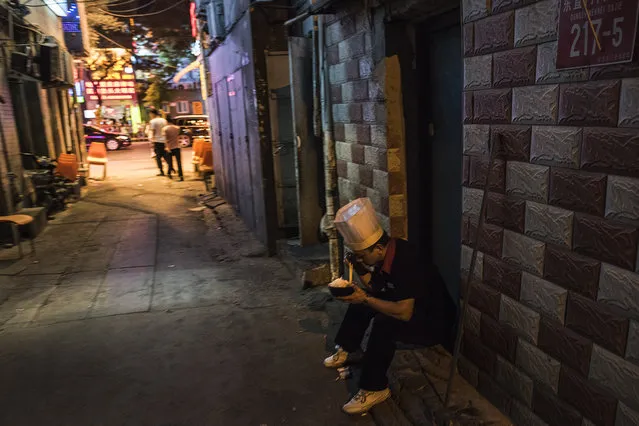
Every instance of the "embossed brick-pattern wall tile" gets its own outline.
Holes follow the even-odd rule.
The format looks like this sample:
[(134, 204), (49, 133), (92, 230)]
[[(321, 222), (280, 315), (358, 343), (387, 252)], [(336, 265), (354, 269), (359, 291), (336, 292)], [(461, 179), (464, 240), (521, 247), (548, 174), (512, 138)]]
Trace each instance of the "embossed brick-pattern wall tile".
[(535, 80), (535, 75), (536, 49), (534, 46), (495, 53), (493, 59), (493, 87), (499, 88), (502, 87), (513, 87), (534, 84)]
[(464, 56), (471, 56), (475, 53), (474, 48), (474, 24), (470, 23), (463, 26), (463, 36)]
[(582, 426), (582, 417), (580, 413), (572, 407), (562, 401), (550, 390), (542, 386), (536, 386), (533, 393), (533, 411), (541, 418), (551, 425), (558, 426)]
[(518, 302), (506, 296), (502, 295), (499, 318), (500, 322), (504, 323), (514, 330), (519, 336), (535, 344), (537, 344), (539, 330), (540, 314), (530, 309)]
[(513, 43), (514, 23), (514, 13), (508, 12), (489, 17), (476, 22), (474, 32), (474, 51), (479, 54), (484, 54), (512, 48)]
[(490, 126), (486, 125), (464, 125), (463, 132), (463, 144), (464, 154), (479, 155), (485, 155), (489, 153), (488, 144), (490, 132)]
[(531, 86), (514, 88), (513, 93), (512, 122), (518, 124), (553, 124), (557, 122), (559, 85), (540, 85), (538, 86)]
[(639, 77), (639, 63), (635, 62), (618, 64), (590, 67), (590, 80), (598, 80), (617, 79)]
[(469, 360), (465, 356), (460, 356), (458, 363), (458, 371), (460, 375), (474, 387), (477, 388), (478, 384), (478, 379), (479, 369)]
[(545, 84), (584, 81), (588, 80), (589, 76), (589, 68), (584, 68), (556, 71), (557, 42), (550, 42), (542, 44), (537, 47), (538, 55), (536, 73), (536, 82)]
[(387, 150), (382, 148), (370, 146), (364, 146), (364, 162), (380, 170), (387, 171), (388, 165)]
[(599, 259), (618, 266), (631, 270), (635, 268), (637, 252), (637, 244), (639, 236), (639, 232), (636, 227), (628, 226), (620, 223), (580, 214), (576, 214), (574, 225), (573, 248), (576, 252)]
[(494, 377), (496, 382), (505, 390), (518, 398), (528, 406), (532, 405), (533, 384), (532, 380), (518, 369), (511, 363), (499, 355), (497, 359)]
[(597, 300), (601, 303), (614, 307), (624, 316), (639, 321), (639, 274), (604, 263), (601, 268), (601, 272)]
[(548, 319), (542, 319), (540, 325), (538, 347), (565, 365), (569, 366), (577, 371), (584, 377), (588, 376), (591, 354), (593, 345), (591, 341), (585, 338), (556, 322)]
[(498, 193), (489, 193), (486, 206), (486, 222), (501, 226), (505, 228), (524, 233), (525, 200), (510, 199)]
[(608, 176), (608, 182), (606, 200), (606, 206), (605, 217), (612, 219), (635, 221), (639, 221), (639, 179), (615, 176)]
[(639, 164), (636, 160), (639, 156), (639, 131), (635, 130), (631, 130), (607, 128), (585, 128), (583, 135), (582, 153), (581, 162), (581, 167), (588, 170), (605, 172), (609, 172), (617, 174), (639, 177)]
[(482, 315), (482, 317), (487, 315), (491, 317), (497, 319), (499, 316), (501, 297), (499, 293), (490, 287), (480, 284), (474, 284), (469, 297), (469, 304), (480, 310), (480, 311), (486, 315)]
[(532, 130), (532, 137), (530, 157), (530, 161), (533, 163), (551, 166), (559, 166), (579, 169), (580, 152), (582, 137), (582, 132), (580, 128), (570, 127), (540, 126), (534, 126)]
[(483, 190), (478, 189), (463, 187), (462, 190), (462, 213), (475, 220), (478, 220), (483, 196)]
[(539, 166), (526, 163), (507, 161), (506, 180), (506, 191), (507, 195), (523, 198), (529, 200), (546, 203), (548, 198), (548, 188), (549, 168), (546, 166)]
[(543, 272), (544, 251), (545, 245), (544, 243), (511, 231), (505, 229), (503, 243), (502, 258), (508, 262), (518, 266), (527, 271), (540, 276)]
[(619, 109), (619, 91), (620, 85), (618, 81), (604, 81), (602, 82), (591, 82), (562, 85), (560, 90), (559, 113), (559, 123), (566, 125), (599, 126), (616, 126)]
[(516, 365), (529, 375), (533, 379), (551, 388), (555, 393), (557, 392), (560, 368), (560, 363), (556, 360), (537, 348), (537, 347), (525, 341), (520, 339), (518, 343), (516, 357)]
[(627, 343), (627, 347), (625, 357), (627, 360), (639, 366), (639, 322), (635, 321), (631, 321), (629, 331)]
[(594, 259), (588, 258), (560, 248), (549, 245), (546, 248), (544, 263), (545, 265), (544, 277), (564, 287), (579, 293), (594, 300), (597, 294), (600, 270), (600, 262)]
[(624, 355), (625, 351), (629, 325), (628, 320), (619, 316), (615, 311), (605, 305), (588, 299), (573, 293), (569, 293), (566, 315), (566, 326), (591, 339), (595, 342), (622, 356)]
[(609, 426), (614, 426), (617, 407), (617, 400), (597, 385), (588, 381), (570, 369), (562, 365), (559, 382), (559, 397), (578, 409), (583, 415), (598, 425)]
[[(468, 183), (470, 187), (485, 189), (486, 181), (486, 176), (489, 163), (488, 159), (481, 157), (472, 156), (470, 159), (469, 179)], [(504, 192), (506, 170), (505, 169), (505, 161), (497, 159), (493, 164), (491, 172), (489, 190), (496, 191), (502, 193)]]
[(477, 227), (474, 222), (470, 222), (470, 233), (473, 243), (477, 241), (477, 248), (483, 253), (487, 253), (493, 256), (501, 256), (502, 251), (503, 233), (503, 228), (485, 223), (482, 228), (482, 231), (477, 239)]
[(470, 156), (465, 155), (463, 156), (462, 165), (462, 185), (466, 186), (467, 185), (468, 185), (470, 170)]
[(512, 406), (511, 404), (510, 418), (515, 425), (528, 426), (548, 426), (548, 424), (542, 420), (535, 414), (534, 414), (530, 408), (521, 403), (517, 401), (513, 401)]
[(537, 0), (496, 0), (492, 2), (492, 13), (498, 13), (513, 9), (520, 8), (528, 4), (535, 2)]
[[(472, 248), (464, 245), (462, 245), (461, 252), (461, 257), (460, 261), (461, 271), (464, 277), (469, 273), (470, 265), (473, 251)], [(483, 271), (483, 253), (477, 251), (477, 256), (474, 271), (474, 279), (478, 281), (482, 281)]]
[[(507, 160), (529, 162), (531, 139), (531, 126), (525, 126), (516, 125), (504, 126), (496, 125), (491, 127), (491, 142), (495, 147), (499, 147), (498, 157)], [(501, 136), (501, 143), (498, 142)]]
[(510, 407), (512, 403), (512, 396), (499, 386), (495, 380), (493, 380), (493, 376), (480, 371), (478, 376), (479, 380), (477, 389), (492, 405), (503, 413), (507, 413), (510, 411)]
[(520, 301), (546, 317), (563, 324), (564, 322), (567, 297), (567, 291), (559, 286), (528, 273), (522, 272)]
[[(480, 333), (480, 328), (481, 312), (469, 305), (467, 309), (467, 314), (464, 320), (464, 333), (470, 333), (475, 336), (479, 337)], [(462, 300), (462, 304), (464, 303)]]
[(639, 78), (634, 78), (632, 79), (626, 79), (622, 81), (619, 112), (619, 127), (639, 127)]
[(497, 258), (490, 256), (484, 256), (484, 283), (494, 288), (505, 295), (513, 299), (519, 300), (521, 281), (521, 271), (516, 267), (510, 265)]
[(466, 58), (464, 60), (464, 90), (477, 89), (487, 89), (491, 87), (492, 83), (492, 55), (484, 55), (482, 56), (477, 56)]
[(475, 91), (473, 97), (473, 122), (483, 124), (490, 123), (501, 124), (510, 122), (511, 115), (512, 93), (509, 89), (500, 89), (496, 90), (491, 90)]
[(463, 338), (462, 353), (474, 364), (482, 370), (490, 374), (493, 374), (496, 361), (496, 355), (493, 351), (483, 344), (479, 337), (472, 336), (474, 335), (464, 333)]
[(486, 2), (482, 0), (462, 0), (462, 10), (463, 22), (468, 22), (477, 20), (487, 15), (488, 11)]
[(589, 378), (603, 387), (614, 396), (634, 410), (639, 410), (639, 366), (631, 363), (600, 347), (595, 345), (593, 349), (589, 374)]
[(498, 354), (504, 357), (511, 362), (515, 362), (515, 356), (517, 348), (517, 336), (514, 331), (508, 326), (492, 319), (485, 315), (481, 316), (480, 335), (483, 342)]
[(551, 0), (544, 0), (516, 10), (515, 15), (515, 29), (514, 42), (515, 46), (520, 46), (538, 44), (555, 39), (557, 32), (557, 22), (558, 2)]
[(463, 120), (464, 124), (469, 124), (473, 122), (473, 92), (463, 92), (462, 95), (463, 111), (464, 117), (463, 115)]
[(525, 218), (525, 233), (530, 236), (536, 239), (547, 242), (570, 248), (572, 242), (573, 212), (533, 202), (527, 202), (527, 206)]
[(639, 425), (639, 412), (631, 409), (627, 406), (621, 402), (619, 402), (617, 409), (616, 421), (615, 426), (634, 426)]
[(549, 203), (558, 206), (575, 211), (588, 213), (596, 215), (603, 216), (605, 208), (606, 179), (605, 175), (552, 167), (550, 175), (550, 192)]

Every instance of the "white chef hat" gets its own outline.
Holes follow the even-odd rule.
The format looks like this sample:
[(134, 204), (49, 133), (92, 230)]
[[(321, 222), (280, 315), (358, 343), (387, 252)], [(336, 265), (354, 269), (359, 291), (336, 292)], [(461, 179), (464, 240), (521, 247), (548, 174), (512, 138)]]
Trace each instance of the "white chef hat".
[(379, 223), (374, 209), (371, 202), (368, 198), (360, 198), (351, 202), (343, 207), (337, 212), (335, 220), (335, 226), (342, 236), (346, 245), (350, 248), (355, 251), (363, 250), (372, 246), (382, 237), (384, 231)]

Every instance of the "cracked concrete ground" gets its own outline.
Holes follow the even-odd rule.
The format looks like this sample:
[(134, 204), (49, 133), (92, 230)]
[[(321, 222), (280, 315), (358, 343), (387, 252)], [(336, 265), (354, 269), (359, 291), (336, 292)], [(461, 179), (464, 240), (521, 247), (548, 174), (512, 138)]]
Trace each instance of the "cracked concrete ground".
[[(16, 262), (16, 249), (0, 250), (0, 424), (14, 426), (87, 425), (371, 425), (370, 417), (347, 418), (339, 409), (348, 397), (344, 382), (335, 382), (335, 373), (323, 368), (327, 319), (323, 313), (308, 311), (299, 298), (300, 283), (279, 260), (262, 256), (263, 250), (225, 204), (214, 211), (190, 211), (205, 186), (188, 172), (186, 183), (158, 177), (146, 145), (134, 145), (130, 150), (110, 153), (109, 176), (106, 182), (92, 182), (87, 196), (54, 219), (37, 239), (37, 254)], [(187, 164), (191, 153), (184, 151), (182, 156)]]

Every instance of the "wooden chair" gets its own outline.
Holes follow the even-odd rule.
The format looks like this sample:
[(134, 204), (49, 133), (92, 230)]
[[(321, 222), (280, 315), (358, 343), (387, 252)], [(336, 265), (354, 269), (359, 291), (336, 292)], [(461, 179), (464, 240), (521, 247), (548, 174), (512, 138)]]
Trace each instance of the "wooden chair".
[(89, 148), (87, 161), (89, 165), (89, 178), (90, 176), (90, 165), (99, 165), (103, 166), (103, 171), (102, 180), (106, 180), (108, 158), (107, 160), (107, 151), (104, 143), (98, 142), (92, 142)]
[[(14, 245), (18, 247), (19, 254), (19, 258), (22, 259), (23, 253), (21, 242), (19, 226), (26, 225), (32, 223), (34, 219), (28, 215), (15, 214), (17, 215), (0, 216), (0, 223), (10, 223), (12, 228), (13, 240)], [(32, 237), (30, 240), (31, 243), (32, 255), (35, 255), (36, 252), (35, 247), (35, 242)]]
[(78, 174), (79, 164), (78, 166), (77, 158), (75, 154), (61, 154), (57, 160), (57, 168), (56, 170), (57, 174), (74, 183)]
[(192, 163), (194, 167), (194, 171), (197, 172), (203, 152), (205, 140), (201, 138), (197, 138), (193, 140)]
[(205, 185), (207, 192), (211, 190), (212, 185), (210, 179), (212, 180), (214, 173), (213, 163), (212, 144), (210, 143), (205, 143), (203, 152), (199, 166), (199, 170), (202, 175)]

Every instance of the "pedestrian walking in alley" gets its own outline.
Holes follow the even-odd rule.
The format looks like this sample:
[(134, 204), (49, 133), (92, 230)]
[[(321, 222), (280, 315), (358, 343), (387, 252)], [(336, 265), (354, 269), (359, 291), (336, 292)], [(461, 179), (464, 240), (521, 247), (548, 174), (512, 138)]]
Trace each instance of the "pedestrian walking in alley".
[(177, 163), (177, 170), (180, 181), (184, 181), (181, 157), (181, 150), (179, 146), (178, 139), (180, 128), (175, 125), (175, 121), (170, 115), (167, 119), (168, 124), (164, 127), (163, 132), (164, 132), (167, 156), (167, 159), (169, 163), (169, 169), (168, 176), (171, 177), (172, 172), (175, 171), (173, 164), (173, 160), (175, 159)]
[(167, 125), (167, 121), (159, 115), (159, 112), (153, 108), (148, 111), (151, 118), (150, 125), (150, 136), (154, 149), (156, 162), (160, 172), (157, 176), (164, 176), (165, 174), (163, 170), (162, 159), (166, 162), (169, 167), (169, 174), (171, 170), (171, 164), (165, 149), (165, 137), (163, 131), (164, 127)]
[(372, 319), (373, 324), (362, 362), (362, 373), (357, 394), (342, 407), (347, 414), (357, 414), (366, 412), (389, 397), (387, 373), (396, 349), (396, 342), (427, 346), (442, 344), (450, 351), (454, 337), (453, 333), (456, 317), (456, 306), (449, 294), (445, 284), (436, 267), (419, 258), (416, 250), (408, 241), (389, 238), (379, 224), (370, 200), (365, 198), (353, 201), (338, 211), (335, 224), (351, 252), (346, 255), (345, 263), (356, 272), (364, 288), (360, 287), (342, 279), (335, 280), (330, 286), (341, 287), (352, 285), (353, 295), (337, 298), (350, 304), (336, 337), (336, 352), (324, 361), (326, 367), (339, 368), (347, 363), (348, 355), (358, 350)]

